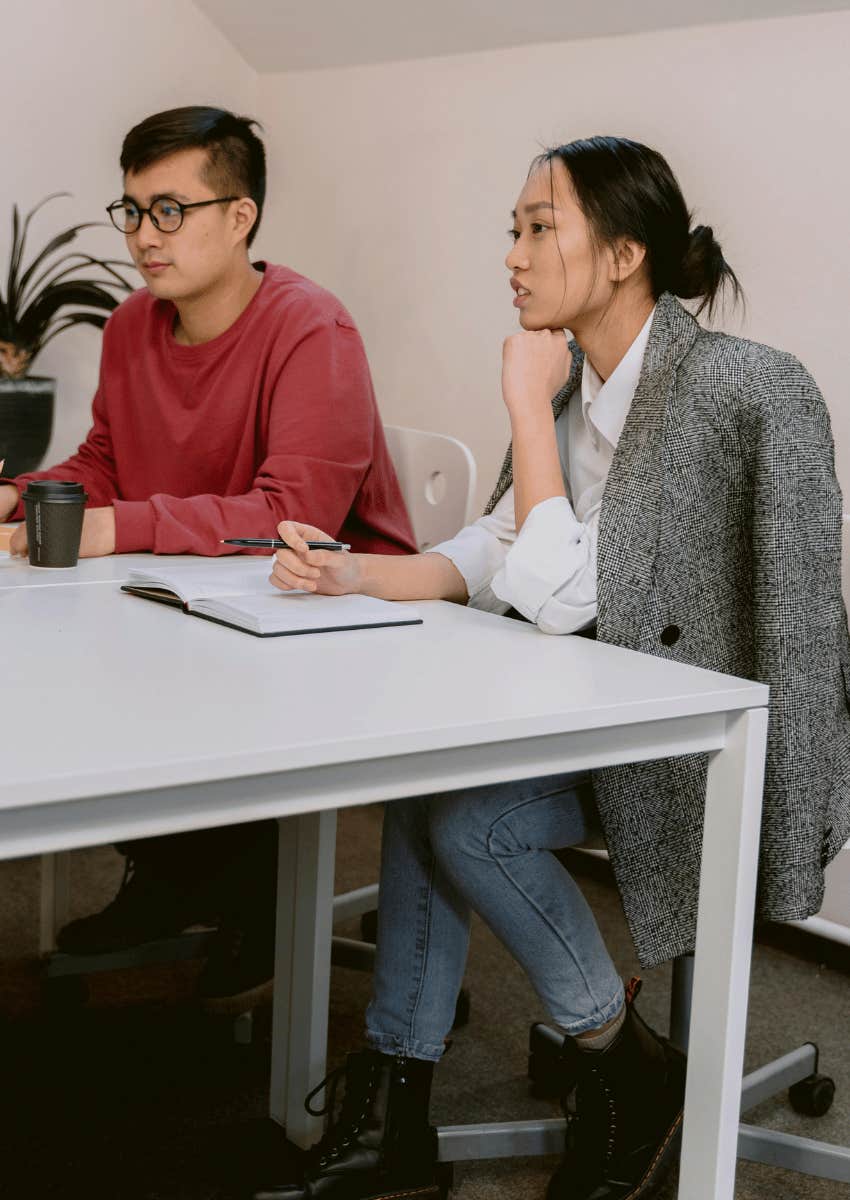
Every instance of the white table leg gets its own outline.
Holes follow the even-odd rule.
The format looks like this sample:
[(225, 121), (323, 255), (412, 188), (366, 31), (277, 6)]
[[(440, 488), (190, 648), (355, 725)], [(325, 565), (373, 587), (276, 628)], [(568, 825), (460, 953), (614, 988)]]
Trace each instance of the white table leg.
[(286, 1091), (289, 1068), (289, 1041), (293, 963), (295, 896), (297, 868), (298, 817), (278, 819), (278, 872), (276, 906), (275, 978), (272, 1013), (272, 1048), (270, 1094), (270, 1117), (282, 1126), (286, 1126)]
[(733, 1200), (753, 923), (768, 713), (764, 708), (729, 714), (725, 747), (713, 755), (709, 763), (691, 1019), (689, 1055), (679, 1188), (679, 1200)]
[(52, 953), (56, 948), (56, 933), (68, 922), (69, 902), (70, 854), (66, 850), (55, 853), (40, 855), (40, 903), (39, 952), (43, 955)]
[(271, 1116), (285, 1126), (288, 1139), (304, 1149), (320, 1136), (324, 1122), (305, 1113), (304, 1099), (325, 1074), (327, 1039), (336, 829), (336, 811), (326, 811), (281, 821), (275, 997), (272, 1055)]

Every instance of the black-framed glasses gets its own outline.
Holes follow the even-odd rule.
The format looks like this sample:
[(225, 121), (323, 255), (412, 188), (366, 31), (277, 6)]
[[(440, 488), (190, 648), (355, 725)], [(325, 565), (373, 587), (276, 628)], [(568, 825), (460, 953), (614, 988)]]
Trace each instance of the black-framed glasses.
[(136, 232), (140, 226), (144, 215), (148, 214), (152, 223), (159, 231), (168, 233), (175, 232), (182, 226), (185, 212), (190, 209), (237, 200), (238, 196), (230, 196), (189, 203), (182, 203), (168, 196), (162, 196), (156, 198), (148, 208), (141, 207), (131, 200), (126, 198), (111, 203), (106, 209), (113, 224), (120, 232), (127, 234)]

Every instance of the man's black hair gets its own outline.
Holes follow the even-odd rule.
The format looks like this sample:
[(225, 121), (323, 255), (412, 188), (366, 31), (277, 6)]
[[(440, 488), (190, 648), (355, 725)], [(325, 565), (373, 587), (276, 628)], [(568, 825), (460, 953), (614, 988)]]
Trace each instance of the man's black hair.
[(132, 128), (123, 141), (120, 160), (122, 173), (137, 172), (170, 155), (183, 150), (198, 148), (206, 150), (208, 159), (204, 172), (205, 180), (213, 190), (223, 195), (249, 196), (257, 206), (257, 219), (247, 238), (248, 246), (252, 243), (259, 227), (266, 190), (266, 163), (263, 143), (253, 130), (259, 122), (215, 107), (187, 106), (154, 114)]

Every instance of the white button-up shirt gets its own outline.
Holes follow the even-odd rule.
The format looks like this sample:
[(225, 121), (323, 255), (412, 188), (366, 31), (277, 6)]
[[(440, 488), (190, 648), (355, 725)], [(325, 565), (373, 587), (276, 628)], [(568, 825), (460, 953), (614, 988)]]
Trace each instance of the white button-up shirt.
[(537, 504), (529, 513), (518, 535), (516, 529), (513, 486), (506, 491), (491, 513), (466, 526), (455, 537), (428, 550), (448, 557), (465, 579), (470, 606), (502, 614), (512, 607), (547, 633), (560, 634), (573, 632), (592, 624), (596, 617), (596, 556), (598, 525), (602, 496), (616, 446), (637, 387), (654, 310), (609, 379), (603, 382), (586, 357), (580, 386), (554, 425), (567, 497), (552, 497)]

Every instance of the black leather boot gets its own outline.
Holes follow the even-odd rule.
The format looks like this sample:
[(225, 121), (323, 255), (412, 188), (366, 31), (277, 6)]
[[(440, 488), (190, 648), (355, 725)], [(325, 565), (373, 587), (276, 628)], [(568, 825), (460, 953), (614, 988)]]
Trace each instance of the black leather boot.
[(63, 953), (83, 956), (116, 953), (156, 939), (175, 936), (194, 924), (216, 924), (217, 916), (209, 898), (198, 891), (176, 887), (169, 879), (160, 874), (144, 859), (137, 861), (131, 853), (127, 858), (124, 875), (117, 894), (103, 910), (72, 921), (61, 929), (57, 936), (57, 947)]
[(566, 1111), (568, 1126), (566, 1154), (547, 1189), (547, 1200), (642, 1200), (655, 1194), (678, 1156), (684, 1095), (686, 1059), (682, 1053), (652, 1031), (634, 1009), (633, 1002), (639, 988), (639, 980), (629, 990), (625, 1022), (614, 1041), (603, 1051), (580, 1051), (571, 1038), (565, 1042), (565, 1075), (578, 1079), (575, 1098), (575, 1112)]
[[(306, 1108), (315, 1115), (328, 1114), (328, 1127), (322, 1139), (306, 1153), (299, 1181), (257, 1191), (253, 1200), (390, 1200), (442, 1200), (448, 1193), (448, 1176), (438, 1183), (436, 1131), (427, 1123), (433, 1063), (365, 1050), (349, 1055), (345, 1066), (332, 1073), (307, 1099)], [(310, 1099), (327, 1085), (326, 1109), (316, 1111), (310, 1107)], [(334, 1114), (336, 1086), (344, 1076), (345, 1093), (338, 1116)]]

